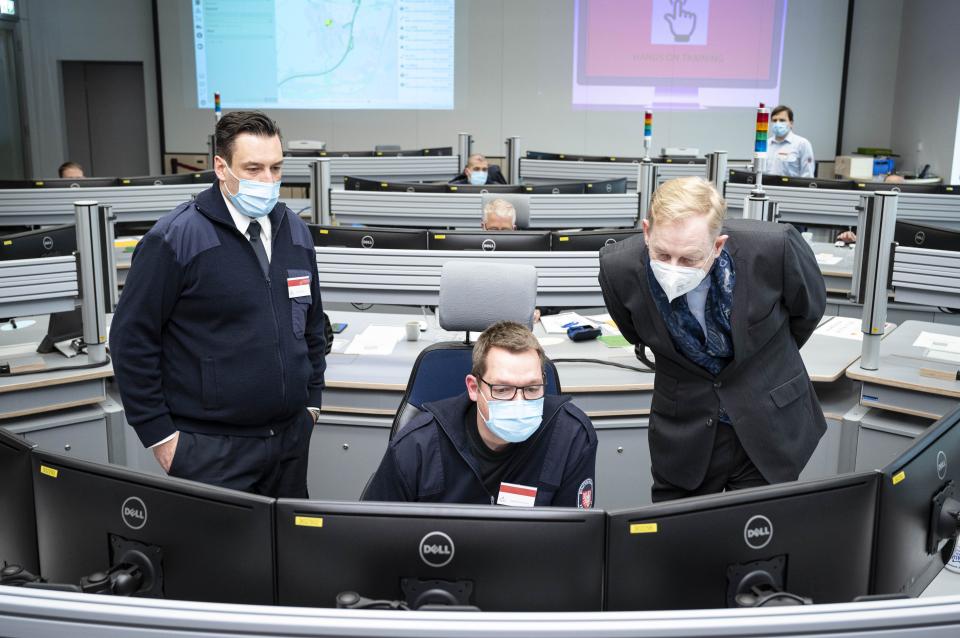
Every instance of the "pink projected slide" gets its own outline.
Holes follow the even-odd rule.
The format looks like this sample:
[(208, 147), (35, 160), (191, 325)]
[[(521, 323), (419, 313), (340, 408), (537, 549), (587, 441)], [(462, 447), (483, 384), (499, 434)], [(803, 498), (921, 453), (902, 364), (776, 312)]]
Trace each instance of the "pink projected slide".
[(786, 0), (577, 0), (575, 5), (573, 101), (575, 108), (624, 108), (695, 109), (715, 107), (753, 107), (759, 102), (774, 103), (778, 101)]

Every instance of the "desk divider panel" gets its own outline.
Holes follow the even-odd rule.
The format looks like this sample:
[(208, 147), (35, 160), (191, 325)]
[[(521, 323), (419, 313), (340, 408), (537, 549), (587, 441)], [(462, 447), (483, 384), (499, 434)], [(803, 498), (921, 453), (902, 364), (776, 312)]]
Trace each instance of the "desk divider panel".
[(318, 277), (324, 300), (357, 303), (379, 303), (409, 305), (438, 305), (441, 268), (448, 261), (474, 261), (479, 269), (486, 263), (509, 263), (530, 264), (537, 268), (538, 282), (537, 303), (543, 305), (603, 307), (603, 301), (598, 281), (599, 261), (598, 252), (496, 252), (468, 251), (378, 250), (326, 247), (317, 247)]

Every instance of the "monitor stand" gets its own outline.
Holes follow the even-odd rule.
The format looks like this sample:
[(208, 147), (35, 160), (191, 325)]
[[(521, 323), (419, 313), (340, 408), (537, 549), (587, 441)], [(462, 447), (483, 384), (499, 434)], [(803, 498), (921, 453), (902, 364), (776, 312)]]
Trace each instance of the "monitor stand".
[(727, 594), (727, 607), (759, 607), (805, 605), (813, 604), (813, 600), (784, 591), (784, 576), (786, 564), (786, 557), (782, 555), (770, 559), (729, 566), (727, 570), (728, 587)]
[(53, 353), (56, 349), (56, 344), (62, 341), (83, 338), (83, 326), (81, 308), (75, 308), (74, 310), (54, 313), (50, 315), (47, 334), (37, 348), (37, 352), (43, 354)]

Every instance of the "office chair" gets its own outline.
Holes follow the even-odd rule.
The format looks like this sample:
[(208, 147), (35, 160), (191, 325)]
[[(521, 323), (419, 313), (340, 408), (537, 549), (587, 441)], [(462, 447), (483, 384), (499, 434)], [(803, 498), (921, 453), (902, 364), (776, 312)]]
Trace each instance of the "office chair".
[[(502, 320), (512, 320), (532, 328), (537, 285), (536, 270), (533, 266), (518, 264), (489, 264), (480, 269), (473, 262), (451, 261), (442, 266), (438, 315), (440, 326), (449, 331), (466, 331), (465, 342), (442, 342), (431, 345), (421, 352), (412, 369), (405, 393), (396, 412), (390, 435), (390, 440), (420, 413), (424, 403), (455, 396), (465, 391), (464, 377), (472, 370), (473, 344), (470, 340), (470, 332), (481, 332), (491, 325)], [(558, 373), (553, 363), (548, 360), (545, 368), (546, 393), (554, 395), (561, 393)]]

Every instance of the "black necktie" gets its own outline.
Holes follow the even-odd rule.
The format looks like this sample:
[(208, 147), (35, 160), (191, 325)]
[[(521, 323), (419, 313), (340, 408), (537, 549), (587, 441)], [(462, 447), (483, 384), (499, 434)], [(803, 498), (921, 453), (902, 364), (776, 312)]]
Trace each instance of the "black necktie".
[(248, 227), (250, 243), (263, 271), (264, 275), (268, 275), (269, 271), (269, 263), (264, 246), (260, 239), (261, 227), (258, 222), (252, 221)]

